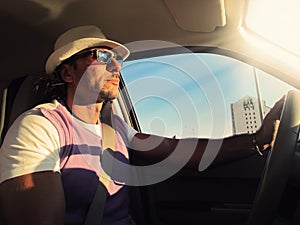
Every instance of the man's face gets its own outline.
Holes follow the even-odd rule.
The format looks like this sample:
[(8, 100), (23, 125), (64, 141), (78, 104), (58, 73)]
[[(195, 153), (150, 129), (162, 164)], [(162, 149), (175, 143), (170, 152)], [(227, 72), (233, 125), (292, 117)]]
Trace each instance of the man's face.
[[(97, 55), (92, 53), (86, 56), (76, 59), (75, 65), (71, 71), (73, 78), (73, 84), (75, 89), (74, 98), (74, 103), (78, 104), (91, 103), (101, 102), (108, 99), (110, 100), (115, 99), (118, 95), (119, 89), (118, 91), (119, 86), (121, 65), (116, 58), (112, 57), (110, 61), (107, 63), (97, 61)], [(107, 54), (111, 53), (114, 54), (112, 51), (104, 48), (98, 48), (96, 49), (108, 51)]]

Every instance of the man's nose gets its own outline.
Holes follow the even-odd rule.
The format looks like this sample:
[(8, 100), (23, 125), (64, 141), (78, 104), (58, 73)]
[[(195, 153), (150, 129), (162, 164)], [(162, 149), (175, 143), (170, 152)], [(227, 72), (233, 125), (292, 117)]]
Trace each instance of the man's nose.
[(115, 58), (113, 58), (110, 63), (107, 64), (106, 69), (107, 71), (112, 72), (119, 72), (121, 70), (122, 66)]

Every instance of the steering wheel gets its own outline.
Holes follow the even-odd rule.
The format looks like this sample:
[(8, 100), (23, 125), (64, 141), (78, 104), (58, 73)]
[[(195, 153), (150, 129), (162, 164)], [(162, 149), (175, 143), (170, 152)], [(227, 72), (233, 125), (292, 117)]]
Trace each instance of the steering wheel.
[(291, 171), (295, 152), (297, 148), (296, 146), (298, 138), (300, 126), (300, 91), (293, 90), (288, 92), (285, 100), (278, 130), (272, 149), (267, 159), (265, 168), (262, 175), (253, 206), (247, 225), (271, 225), (280, 202), (283, 193), (286, 186), (290, 171)]

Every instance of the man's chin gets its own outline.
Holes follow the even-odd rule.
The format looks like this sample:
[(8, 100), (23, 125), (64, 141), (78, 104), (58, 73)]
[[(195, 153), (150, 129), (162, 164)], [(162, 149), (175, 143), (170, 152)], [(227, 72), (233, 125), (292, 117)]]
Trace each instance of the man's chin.
[(108, 92), (103, 93), (101, 92), (98, 97), (97, 102), (100, 102), (98, 103), (106, 101), (111, 101), (117, 98), (118, 96), (118, 94), (110, 93), (111, 92), (107, 93)]

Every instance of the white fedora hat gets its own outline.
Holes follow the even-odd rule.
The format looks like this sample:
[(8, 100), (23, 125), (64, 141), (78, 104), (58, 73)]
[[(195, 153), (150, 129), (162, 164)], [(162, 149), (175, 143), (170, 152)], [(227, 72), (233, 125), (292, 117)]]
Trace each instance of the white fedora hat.
[(61, 64), (65, 60), (75, 54), (87, 48), (101, 46), (106, 46), (112, 48), (119, 55), (125, 60), (130, 54), (129, 50), (123, 45), (117, 42), (107, 39), (99, 28), (93, 25), (85, 25), (87, 26), (82, 26), (74, 28), (68, 30), (58, 37), (55, 43), (53, 52), (48, 58), (46, 62), (45, 69), (47, 74), (52, 74), (57, 66)]

